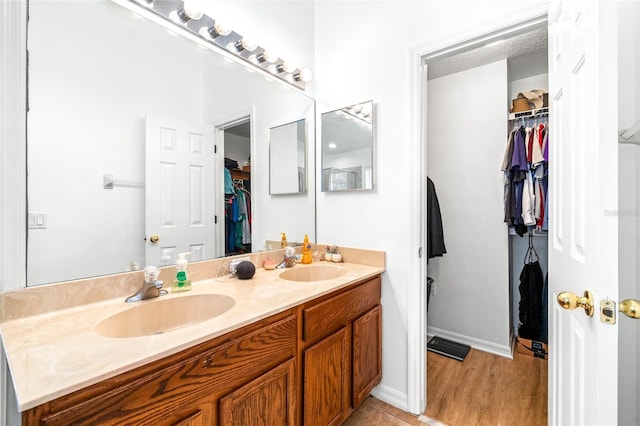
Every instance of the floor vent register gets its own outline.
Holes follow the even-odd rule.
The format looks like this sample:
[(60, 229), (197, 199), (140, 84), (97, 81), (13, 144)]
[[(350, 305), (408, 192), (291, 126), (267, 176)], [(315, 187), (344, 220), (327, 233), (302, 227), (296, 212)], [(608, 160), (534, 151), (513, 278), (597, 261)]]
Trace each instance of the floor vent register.
[(462, 362), (465, 358), (470, 350), (470, 346), (448, 340), (435, 336), (427, 343), (427, 350)]

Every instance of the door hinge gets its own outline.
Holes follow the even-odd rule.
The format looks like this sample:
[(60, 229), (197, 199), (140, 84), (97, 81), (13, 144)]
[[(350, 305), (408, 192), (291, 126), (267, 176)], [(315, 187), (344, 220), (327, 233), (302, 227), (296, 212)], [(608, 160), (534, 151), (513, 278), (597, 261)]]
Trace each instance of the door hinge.
[(214, 215), (214, 224), (217, 224), (218, 222), (218, 216), (216, 215)]
[(418, 257), (421, 258), (422, 258), (422, 247), (419, 247), (418, 253)]
[(214, 145), (214, 154), (217, 154), (217, 145)]

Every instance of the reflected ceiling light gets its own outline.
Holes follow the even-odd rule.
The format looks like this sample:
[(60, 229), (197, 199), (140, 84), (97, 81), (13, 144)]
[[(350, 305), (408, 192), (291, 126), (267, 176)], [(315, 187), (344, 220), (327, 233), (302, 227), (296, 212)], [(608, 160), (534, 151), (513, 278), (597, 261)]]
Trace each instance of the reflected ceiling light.
[(232, 30), (230, 26), (226, 26), (222, 21), (216, 20), (213, 26), (209, 27), (210, 28), (205, 27), (201, 28), (199, 32), (201, 36), (212, 38), (210, 39), (215, 39), (220, 36), (226, 36), (230, 34)]
[(296, 66), (292, 64), (285, 61), (283, 61), (283, 63), (276, 65), (275, 70), (279, 73), (284, 73), (282, 72), (290, 73), (296, 70)]
[(337, 146), (334, 142), (330, 142), (328, 145), (328, 146), (330, 149), (334, 149), (338, 147)]
[(294, 74), (293, 75), (294, 80), (299, 81), (307, 82), (311, 81), (313, 75), (311, 70), (307, 68), (305, 68)]
[[(224, 20), (218, 20), (204, 14), (201, 7), (203, 0), (186, 0), (182, 1), (170, 0), (111, 0), (125, 7), (138, 15), (160, 24), (173, 34), (189, 37), (195, 36), (199, 45), (215, 50), (222, 50), (222, 55), (225, 60), (240, 63), (252, 70), (260, 70), (266, 75), (272, 75), (273, 79), (288, 83), (284, 88), (291, 86), (304, 91), (306, 82), (310, 81), (313, 75), (310, 69), (299, 69), (292, 64), (279, 58), (263, 47), (256, 44), (234, 30)], [(189, 22), (201, 19), (201, 25), (197, 27)]]
[(240, 52), (244, 50), (248, 52), (250, 52), (254, 51), (257, 47), (257, 45), (250, 41), (245, 37), (242, 37), (241, 39), (236, 42), (235, 42), (234, 46), (237, 51)]
[(277, 56), (272, 55), (269, 51), (266, 50), (256, 56), (257, 61), (260, 63), (264, 63), (266, 62), (271, 64), (273, 63), (277, 60)]
[(190, 20), (197, 20), (203, 17), (203, 13), (196, 1), (190, 1), (186, 0), (183, 4), (182, 8), (176, 12), (172, 12), (170, 15), (171, 18), (182, 23), (186, 23)]

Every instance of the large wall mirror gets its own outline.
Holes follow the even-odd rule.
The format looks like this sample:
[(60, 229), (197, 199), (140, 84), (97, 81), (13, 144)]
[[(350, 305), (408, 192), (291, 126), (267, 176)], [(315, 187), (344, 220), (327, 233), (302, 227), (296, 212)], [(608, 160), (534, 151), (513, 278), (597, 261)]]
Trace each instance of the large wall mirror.
[[(203, 180), (198, 190), (215, 195), (214, 211), (201, 211), (207, 220), (217, 220), (215, 241), (224, 233), (224, 176), (223, 145), (217, 136), (227, 122), (246, 116), (250, 118), (251, 168), (252, 251), (260, 250), (267, 240), (277, 240), (280, 232), (286, 231), (293, 242), (308, 233), (315, 241), (315, 187), (313, 171), (307, 173), (309, 190), (303, 194), (275, 197), (269, 196), (269, 130), (281, 124), (304, 120), (309, 131), (307, 164), (315, 164), (313, 144), (315, 101), (301, 92), (246, 68), (138, 16), (111, 1), (29, 0), (28, 45), (29, 52), (28, 170), (27, 176), (29, 216), (27, 267), (27, 284), (36, 285), (121, 272), (159, 263), (145, 259), (145, 251), (150, 243), (145, 227), (145, 196), (155, 184), (176, 185), (165, 174), (153, 182), (145, 182), (147, 117), (161, 117), (163, 122), (197, 123), (213, 130), (218, 157), (214, 175), (196, 174)], [(198, 253), (202, 260), (223, 256), (225, 251), (212, 247)], [(161, 203), (172, 203), (181, 209), (190, 208), (189, 202), (160, 198)]]
[(369, 190), (373, 188), (373, 101), (367, 101), (322, 114), (321, 124), (322, 136), (322, 191), (338, 191)]
[(295, 122), (286, 124), (271, 128), (270, 131), (269, 184), (270, 194), (274, 195), (304, 193), (306, 190), (306, 143), (307, 139), (306, 120), (302, 119)]

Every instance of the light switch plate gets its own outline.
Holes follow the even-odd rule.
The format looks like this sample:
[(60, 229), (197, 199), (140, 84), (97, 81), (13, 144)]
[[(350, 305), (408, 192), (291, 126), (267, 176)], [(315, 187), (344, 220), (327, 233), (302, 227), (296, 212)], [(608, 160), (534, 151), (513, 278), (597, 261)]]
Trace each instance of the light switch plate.
[(47, 215), (44, 213), (29, 213), (28, 218), (28, 229), (47, 229)]

